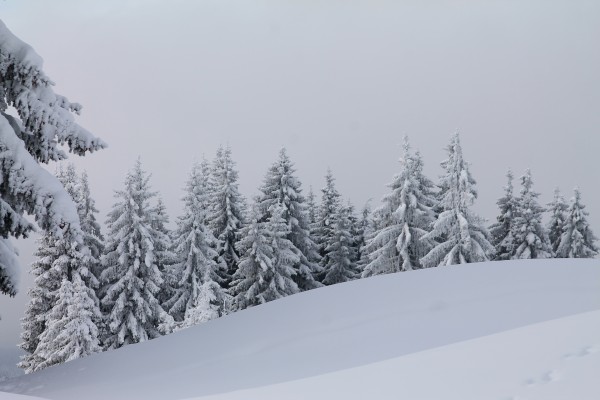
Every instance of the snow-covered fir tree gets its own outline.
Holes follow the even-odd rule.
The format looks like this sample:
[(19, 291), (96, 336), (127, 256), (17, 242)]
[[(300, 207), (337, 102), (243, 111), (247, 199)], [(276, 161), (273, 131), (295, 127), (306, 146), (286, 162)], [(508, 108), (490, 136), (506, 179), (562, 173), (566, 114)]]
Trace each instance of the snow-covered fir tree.
[(515, 216), (516, 206), (517, 201), (513, 194), (513, 173), (509, 170), (506, 175), (508, 180), (507, 184), (504, 188), (506, 193), (497, 202), (500, 212), (497, 218), (497, 222), (493, 224), (489, 227), (491, 242), (495, 248), (494, 260), (509, 260), (512, 258), (514, 251), (513, 247), (514, 241), (512, 228), (513, 220)]
[(355, 244), (357, 251), (357, 264), (358, 268), (361, 272), (364, 270), (364, 266), (368, 264), (368, 253), (365, 248), (369, 240), (373, 239), (373, 223), (371, 219), (371, 213), (370, 200), (363, 206), (358, 223), (358, 227), (355, 239)]
[[(47, 231), (38, 242), (39, 246), (36, 254), (38, 258), (33, 265), (33, 273), (36, 277), (34, 285), (30, 290), (30, 301), (22, 322), (23, 330), (22, 337), (24, 342), (20, 345), (27, 353), (19, 364), (27, 372), (35, 371), (53, 364), (63, 359), (50, 354), (49, 347), (55, 336), (63, 336), (68, 334), (60, 330), (66, 328), (59, 323), (66, 317), (67, 309), (59, 307), (67, 300), (61, 298), (66, 293), (60, 290), (63, 280), (71, 282), (75, 279), (80, 281), (78, 288), (82, 290), (79, 298), (89, 306), (92, 317), (89, 321), (83, 319), (79, 322), (89, 325), (93, 335), (89, 340), (97, 342), (97, 327), (101, 322), (98, 299), (96, 293), (98, 281), (93, 272), (94, 260), (89, 249), (85, 244), (85, 232), (83, 232), (83, 244), (77, 242), (70, 236), (68, 227), (64, 226), (64, 233), (61, 237)], [(71, 163), (66, 169), (62, 168), (58, 170), (58, 178), (77, 205), (78, 213), (81, 209), (81, 203), (79, 181), (74, 167)], [(61, 354), (71, 359), (78, 356), (68, 352), (74, 348), (61, 349)], [(48, 343), (44, 345), (41, 341), (42, 337)]]
[(432, 231), (423, 236), (422, 240), (436, 239), (440, 242), (421, 259), (422, 266), (426, 268), (440, 266), (485, 261), (489, 260), (494, 254), (494, 247), (489, 241), (489, 234), (484, 225), (485, 221), (474, 213), (471, 208), (477, 196), (475, 186), (476, 182), (471, 175), (466, 161), (464, 161), (458, 132), (452, 136), (450, 144), (447, 148), (449, 158), (441, 163), (445, 173), (440, 179), (438, 199), (441, 212), (434, 224)]
[(285, 209), (276, 202), (270, 208), (271, 218), (267, 221), (262, 221), (258, 219), (260, 212), (254, 210), (251, 224), (244, 228), (243, 234), (238, 245), (242, 255), (238, 269), (234, 275), (231, 291), (233, 298), (233, 309), (238, 310), (261, 304), (300, 292), (300, 290), (293, 278), (297, 271), (295, 267), (300, 259), (296, 248), (288, 238), (290, 234), (290, 226), (285, 219)]
[(101, 276), (103, 291), (102, 305), (104, 309), (106, 332), (102, 342), (106, 348), (117, 348), (128, 344), (140, 342), (159, 336), (158, 326), (162, 321), (165, 314), (160, 305), (157, 296), (163, 282), (162, 275), (156, 263), (155, 247), (157, 239), (162, 235), (153, 228), (153, 223), (156, 219), (149, 202), (156, 194), (150, 191), (148, 174), (142, 170), (141, 163), (138, 159), (133, 169), (126, 176), (124, 189), (114, 193), (117, 200), (112, 207), (107, 220), (108, 231), (105, 254), (102, 258), (103, 270)]
[(64, 278), (57, 294), (57, 301), (47, 317), (48, 327), (39, 335), (39, 343), (33, 356), (39, 359), (39, 363), (35, 364), (29, 372), (40, 370), (47, 367), (90, 355), (101, 351), (96, 322), (102, 318), (97, 304), (93, 299), (93, 293), (75, 270), (71, 280)]
[(364, 248), (368, 255), (369, 262), (364, 266), (363, 277), (381, 274), (412, 270), (421, 267), (420, 260), (432, 247), (433, 243), (432, 239), (422, 239), (429, 231), (433, 222), (433, 212), (431, 208), (435, 202), (432, 196), (430, 181), (423, 175), (420, 154), (411, 154), (408, 139), (404, 138), (403, 155), (400, 161), (401, 166), (400, 171), (389, 185), (391, 192), (383, 198), (383, 203), (378, 212), (380, 216), (379, 228)]
[(161, 304), (166, 301), (168, 297), (172, 295), (172, 289), (169, 284), (165, 274), (168, 267), (176, 262), (176, 256), (172, 250), (173, 244), (172, 245), (171, 233), (167, 227), (169, 223), (169, 217), (164, 203), (161, 197), (159, 196), (151, 214), (153, 218), (151, 224), (156, 233), (154, 247), (155, 263), (160, 272), (163, 277), (163, 284), (157, 296), (157, 298)]
[(561, 194), (558, 186), (554, 191), (553, 201), (548, 204), (547, 210), (550, 214), (550, 219), (547, 228), (549, 242), (553, 257), (557, 257), (556, 256), (565, 227), (566, 213), (568, 207), (564, 198)]
[(228, 303), (227, 295), (220, 285), (222, 279), (218, 272), (225, 269), (225, 265), (216, 250), (216, 240), (209, 226), (207, 203), (210, 195), (207, 191), (205, 169), (201, 165), (195, 164), (192, 169), (185, 190), (183, 215), (178, 218), (176, 228), (173, 234), (173, 242), (176, 261), (168, 268), (167, 275), (174, 292), (164, 304), (165, 308), (174, 319), (174, 325), (166, 328), (167, 331), (184, 327), (223, 315), (226, 311)]
[[(16, 250), (8, 237), (26, 237), (36, 227), (24, 217), (24, 213), (31, 214), (41, 229), (59, 237), (66, 233), (74, 242), (81, 243), (82, 239), (76, 207), (58, 180), (45, 170), (40, 164), (66, 159), (65, 145), (76, 155), (84, 155), (89, 151), (99, 150), (105, 146), (103, 142), (75, 123), (73, 113), (80, 113), (81, 106), (54, 92), (52, 82), (42, 71), (42, 59), (25, 43), (12, 34), (0, 20), (0, 177), (2, 196), (0, 200), (0, 275), (0, 293), (16, 295), (19, 270)], [(7, 114), (8, 107), (14, 107), (15, 113)]]
[(217, 252), (226, 264), (226, 278), (223, 283), (224, 287), (228, 287), (239, 262), (239, 254), (235, 246), (244, 223), (245, 200), (239, 191), (238, 173), (231, 155), (231, 148), (227, 147), (219, 147), (213, 164), (211, 178), (211, 212), (209, 216), (210, 226), (217, 241)]
[(259, 222), (265, 222), (271, 218), (271, 211), (275, 205), (279, 204), (283, 210), (283, 218), (290, 227), (290, 231), (287, 238), (293, 244), (293, 250), (297, 253), (299, 260), (293, 265), (296, 272), (294, 279), (300, 290), (308, 290), (322, 286), (315, 278), (321, 269), (318, 263), (319, 257), (315, 243), (311, 237), (305, 198), (302, 194), (301, 184), (298, 178), (294, 175), (295, 171), (293, 164), (287, 154), (286, 150), (282, 149), (279, 154), (279, 159), (268, 170), (258, 196), (257, 201), (260, 213)]
[(533, 183), (531, 173), (528, 168), (525, 173), (521, 178), (521, 189), (520, 196), (517, 200), (516, 214), (513, 223), (513, 231), (512, 235), (514, 239), (513, 247), (514, 251), (513, 259), (529, 259), (546, 258), (551, 257), (551, 251), (546, 230), (542, 223), (542, 215), (545, 210), (537, 201), (539, 193), (532, 191)]
[(81, 228), (84, 236), (83, 241), (90, 251), (90, 256), (93, 264), (89, 267), (94, 275), (98, 278), (101, 271), (100, 258), (104, 251), (104, 238), (101, 232), (101, 228), (96, 217), (99, 211), (96, 207), (95, 201), (92, 196), (87, 173), (84, 171), (80, 178), (78, 209), (80, 218)]
[(351, 215), (352, 211), (350, 207), (346, 206), (340, 206), (331, 217), (330, 221), (332, 230), (330, 235), (328, 236), (325, 251), (327, 263), (324, 267), (322, 284), (331, 285), (357, 279), (359, 276), (356, 260), (356, 251), (352, 229)]
[(581, 201), (581, 195), (579, 189), (575, 189), (573, 198), (566, 212), (566, 219), (564, 225), (564, 230), (558, 247), (556, 253), (556, 257), (563, 258), (593, 258), (598, 254), (599, 248), (595, 243), (597, 239), (591, 229), (587, 220), (588, 213)]
[(314, 240), (316, 244), (320, 258), (320, 264), (322, 271), (319, 279), (321, 283), (325, 276), (325, 266), (329, 264), (329, 260), (327, 248), (333, 239), (334, 233), (334, 218), (340, 210), (341, 206), (341, 197), (335, 186), (335, 179), (330, 168), (328, 168), (325, 178), (326, 185), (321, 190), (322, 194), (320, 206), (317, 213), (313, 231), (314, 231)]
[(318, 209), (316, 201), (316, 197), (312, 188), (312, 186), (310, 186), (308, 191), (306, 205), (307, 203), (308, 221), (309, 225), (311, 228), (311, 235), (313, 235), (312, 230), (317, 222)]

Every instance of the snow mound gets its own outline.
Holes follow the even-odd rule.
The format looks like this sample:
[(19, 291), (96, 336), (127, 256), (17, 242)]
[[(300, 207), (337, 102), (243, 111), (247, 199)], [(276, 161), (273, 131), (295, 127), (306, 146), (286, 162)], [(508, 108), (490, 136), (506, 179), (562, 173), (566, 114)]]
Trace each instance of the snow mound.
[[(290, 391), (298, 390), (298, 398), (396, 398), (406, 392), (411, 399), (488, 398), (515, 399), (535, 387), (542, 393), (542, 381), (557, 382), (565, 376), (556, 357), (564, 355), (563, 363), (577, 364), (565, 356), (589, 351), (591, 356), (581, 359), (578, 367), (588, 374), (598, 370), (595, 350), (598, 345), (598, 311), (600, 307), (600, 265), (598, 260), (529, 260), (461, 265), (374, 277), (305, 292), (227, 316), (165, 337), (67, 363), (0, 384), (0, 390), (54, 399), (183, 399), (214, 395), (214, 399), (261, 398), (294, 398)], [(463, 390), (460, 397), (453, 397), (454, 384)], [(538, 386), (520, 386), (520, 381), (529, 379)], [(586, 399), (575, 393), (567, 398)], [(323, 388), (319, 395), (312, 385)]]

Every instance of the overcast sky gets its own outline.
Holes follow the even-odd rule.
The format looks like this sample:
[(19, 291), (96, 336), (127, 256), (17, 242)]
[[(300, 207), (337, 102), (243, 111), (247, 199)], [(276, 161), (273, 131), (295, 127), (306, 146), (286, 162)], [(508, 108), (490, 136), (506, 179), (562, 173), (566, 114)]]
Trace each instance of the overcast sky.
[[(192, 163), (205, 155), (211, 159), (218, 145), (230, 143), (240, 174), (241, 191), (248, 197), (254, 195), (269, 165), (276, 159), (279, 148), (286, 145), (305, 188), (320, 189), (327, 167), (332, 167), (340, 192), (360, 208), (371, 197), (376, 206), (397, 169), (402, 135), (408, 134), (414, 147), (421, 150), (431, 179), (437, 179), (450, 135), (459, 128), (466, 160), (470, 160), (480, 195), (475, 208), (486, 218), (494, 220), (507, 168), (513, 168), (517, 177), (530, 167), (543, 204), (551, 200), (553, 188), (559, 185), (569, 198), (574, 186), (579, 186), (596, 232), (600, 234), (600, 193), (598, 174), (600, 143), (600, 1), (462, 1), (240, 0), (183, 1), (119, 0), (0, 0), (0, 17), (14, 34), (34, 47), (45, 60), (45, 71), (56, 83), (55, 91), (85, 105), (79, 123), (108, 142), (110, 148), (81, 159), (72, 158), (78, 167), (88, 171), (102, 222), (113, 201), (113, 190), (121, 187), (125, 174), (139, 155), (145, 168), (153, 174), (152, 186), (161, 193), (173, 219), (179, 212), (183, 186)], [(0, 343), (16, 343), (27, 292), (25, 286), (14, 300), (0, 295)], [(20, 241), (24, 272), (32, 258), (33, 244)], [(32, 282), (25, 272), (23, 287)]]

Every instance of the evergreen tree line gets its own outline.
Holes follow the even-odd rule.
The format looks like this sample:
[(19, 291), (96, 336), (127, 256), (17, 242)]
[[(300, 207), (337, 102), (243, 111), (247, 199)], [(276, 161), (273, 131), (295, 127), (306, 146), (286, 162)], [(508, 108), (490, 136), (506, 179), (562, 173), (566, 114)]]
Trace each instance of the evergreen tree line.
[[(546, 258), (589, 258), (599, 254), (578, 189), (569, 205), (556, 189), (553, 202), (546, 208), (539, 204), (529, 169), (521, 178), (521, 190), (518, 196), (513, 195), (513, 174), (509, 171), (504, 196), (498, 200), (499, 214), (495, 223), (489, 227), (471, 209), (477, 197), (476, 184), (463, 157), (458, 133), (454, 135), (447, 147), (447, 159), (441, 163), (443, 174), (436, 184), (424, 175), (421, 153), (412, 151), (405, 137), (399, 171), (390, 184), (381, 206), (371, 212), (367, 204), (359, 213), (338, 193), (332, 171), (328, 169), (319, 203), (311, 188), (305, 197), (292, 162), (283, 148), (276, 162), (271, 165), (250, 207), (238, 188), (238, 174), (229, 148), (219, 148), (212, 164), (205, 160), (193, 166), (185, 186), (184, 207), (172, 231), (168, 229), (169, 218), (163, 203), (149, 185), (149, 176), (138, 161), (126, 177), (124, 188), (115, 193), (116, 201), (107, 217), (107, 236), (102, 236), (96, 210), (85, 172), (80, 178), (72, 165), (58, 171), (58, 177), (77, 206), (85, 246), (77, 246), (50, 231), (40, 238), (32, 271), (36, 278), (24, 321), (21, 347), (27, 352), (19, 366), (30, 372), (104, 350), (144, 341), (230, 313), (303, 291), (380, 274), (456, 264), (495, 260)], [(549, 225), (542, 224), (543, 212), (550, 212)]]

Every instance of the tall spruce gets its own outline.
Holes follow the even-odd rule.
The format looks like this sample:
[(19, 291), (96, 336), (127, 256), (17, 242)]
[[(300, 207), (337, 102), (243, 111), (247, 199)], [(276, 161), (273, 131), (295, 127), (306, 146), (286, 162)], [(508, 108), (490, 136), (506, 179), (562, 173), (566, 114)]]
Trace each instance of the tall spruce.
[(151, 214), (152, 218), (151, 225), (156, 234), (154, 246), (155, 263), (163, 278), (163, 283), (157, 297), (161, 305), (173, 294), (173, 290), (166, 276), (168, 267), (176, 262), (176, 256), (172, 249), (173, 245), (170, 231), (167, 227), (169, 223), (169, 217), (164, 203), (161, 197), (158, 197), (156, 204), (152, 210)]
[(363, 206), (358, 224), (357, 234), (355, 240), (355, 245), (357, 249), (357, 265), (362, 274), (364, 268), (368, 263), (368, 252), (365, 247), (369, 241), (373, 238), (373, 223), (371, 219), (371, 215), (370, 200)]
[(364, 266), (363, 277), (381, 274), (412, 270), (421, 267), (420, 259), (434, 246), (431, 238), (423, 238), (429, 231), (433, 222), (433, 213), (432, 208), (435, 203), (430, 182), (423, 174), (420, 154), (411, 154), (408, 140), (405, 136), (403, 147), (403, 154), (400, 160), (401, 167), (399, 172), (388, 186), (392, 191), (383, 198), (383, 203), (378, 212), (380, 219), (378, 229), (365, 247), (369, 262)]
[(328, 248), (333, 240), (335, 227), (335, 218), (339, 213), (341, 206), (341, 197), (335, 186), (335, 179), (330, 168), (328, 168), (325, 178), (325, 185), (321, 190), (322, 194), (321, 201), (316, 217), (316, 221), (314, 225), (314, 240), (316, 244), (320, 258), (320, 265), (322, 270), (319, 279), (322, 283), (326, 273), (325, 268), (330, 262)]
[(173, 234), (173, 243), (177, 261), (168, 268), (167, 276), (173, 288), (173, 293), (165, 303), (165, 308), (174, 319), (174, 329), (190, 326), (225, 314), (228, 302), (226, 294), (220, 285), (222, 279), (218, 272), (226, 267), (216, 249), (216, 240), (209, 226), (207, 205), (210, 194), (207, 187), (206, 167), (201, 164), (194, 164), (185, 188), (184, 205), (183, 215), (178, 218), (176, 228)]
[(514, 241), (512, 227), (517, 205), (517, 201), (513, 194), (513, 181), (514, 177), (512, 171), (509, 170), (506, 175), (508, 181), (505, 187), (505, 194), (497, 202), (500, 212), (497, 218), (497, 222), (493, 224), (489, 227), (491, 242), (495, 248), (495, 253), (494, 260), (510, 260), (514, 253), (513, 245)]
[(325, 250), (327, 263), (323, 267), (323, 273), (324, 277), (322, 283), (326, 285), (331, 285), (357, 279), (359, 275), (356, 262), (356, 250), (354, 240), (353, 229), (351, 217), (352, 209), (347, 206), (339, 206), (335, 212), (331, 217), (330, 224), (332, 229), (330, 234), (327, 238)]
[(598, 255), (599, 249), (595, 243), (597, 238), (592, 231), (587, 220), (588, 213), (581, 201), (581, 195), (579, 189), (575, 189), (573, 198), (566, 212), (566, 219), (564, 225), (564, 230), (558, 247), (556, 252), (556, 256), (562, 258), (592, 258)]
[(92, 197), (87, 173), (84, 171), (80, 177), (79, 198), (78, 207), (82, 232), (84, 233), (83, 241), (90, 251), (91, 263), (90, 268), (93, 274), (98, 278), (101, 272), (100, 258), (104, 251), (104, 238), (101, 232), (101, 228), (96, 217), (99, 211), (96, 207), (95, 201)]
[(561, 239), (564, 232), (567, 215), (566, 215), (568, 207), (563, 196), (562, 196), (558, 187), (554, 191), (553, 201), (548, 204), (548, 211), (550, 214), (550, 219), (547, 228), (549, 242), (553, 257), (556, 257), (559, 245), (560, 245)]
[(238, 174), (231, 153), (231, 147), (219, 147), (213, 164), (211, 178), (211, 213), (209, 217), (210, 226), (217, 241), (217, 252), (226, 264), (226, 275), (222, 285), (227, 288), (231, 282), (231, 278), (237, 269), (239, 260), (239, 254), (235, 246), (244, 223), (245, 200), (239, 191)]
[(302, 193), (301, 184), (298, 178), (294, 175), (295, 171), (293, 164), (289, 158), (285, 149), (282, 149), (279, 154), (279, 159), (269, 168), (257, 199), (260, 214), (259, 221), (265, 222), (270, 220), (274, 206), (278, 205), (282, 206), (282, 214), (283, 218), (290, 228), (287, 238), (292, 244), (292, 250), (298, 255), (298, 261), (293, 265), (296, 272), (294, 279), (301, 291), (308, 290), (322, 286), (314, 277), (322, 270), (318, 264), (319, 256), (316, 245), (310, 235), (310, 231), (306, 201)]
[(551, 250), (546, 230), (542, 223), (542, 216), (545, 210), (537, 201), (539, 193), (532, 191), (533, 183), (530, 169), (527, 169), (525, 173), (521, 178), (521, 189), (520, 196), (517, 200), (516, 215), (513, 226), (514, 250), (513, 259), (529, 259), (546, 258), (551, 257)]
[(452, 137), (450, 144), (447, 148), (449, 158), (441, 163), (445, 173), (440, 179), (439, 206), (441, 211), (433, 226), (432, 231), (423, 236), (422, 240), (439, 240), (438, 244), (425, 255), (421, 260), (423, 267), (431, 267), (485, 261), (489, 260), (494, 254), (494, 247), (489, 241), (489, 234), (484, 225), (485, 221), (470, 209), (477, 197), (475, 186), (476, 182), (471, 175), (467, 163), (463, 158), (459, 135), (457, 132)]
[(288, 238), (290, 234), (290, 227), (284, 217), (285, 209), (276, 202), (269, 209), (271, 216), (268, 221), (261, 221), (258, 217), (261, 213), (257, 210), (253, 211), (252, 222), (245, 229), (238, 246), (242, 254), (238, 269), (235, 274), (231, 290), (233, 297), (233, 310), (239, 310), (261, 304), (300, 292), (300, 290), (293, 278), (298, 270), (294, 267), (300, 260), (297, 249)]
[(164, 312), (157, 298), (163, 281), (162, 275), (156, 263), (156, 250), (157, 238), (162, 236), (152, 225), (156, 219), (149, 201), (156, 195), (150, 191), (148, 174), (143, 170), (139, 159), (125, 178), (125, 189), (115, 192), (116, 203), (114, 203), (107, 219), (108, 235), (106, 246), (106, 253), (102, 258), (103, 270), (101, 276), (104, 295), (102, 299), (106, 325), (106, 332), (103, 341), (105, 348), (117, 348), (133, 343), (141, 342), (159, 336), (158, 326), (162, 321)]
[[(73, 340), (83, 347), (97, 350), (98, 330), (101, 320), (97, 295), (98, 281), (94, 273), (94, 259), (89, 248), (85, 243), (85, 232), (81, 232), (83, 239), (81, 243), (72, 238), (69, 227), (65, 225), (63, 235), (59, 236), (51, 232), (46, 232), (38, 242), (37, 259), (33, 266), (33, 272), (36, 277), (34, 287), (30, 289), (30, 302), (22, 322), (24, 331), (22, 335), (24, 342), (19, 346), (28, 352), (19, 364), (27, 372), (33, 372), (54, 364), (75, 358), (81, 355), (80, 349), (59, 344), (60, 340), (69, 334), (71, 327), (60, 323), (67, 318), (74, 317), (81, 328), (88, 330), (90, 334)], [(57, 172), (58, 179), (77, 206), (78, 213), (81, 214), (82, 207), (79, 180), (73, 165), (69, 164), (66, 169), (61, 167)], [(79, 316), (67, 315), (68, 310), (65, 305), (70, 299), (61, 296), (72, 296), (72, 283), (77, 281), (78, 299), (84, 303), (90, 314), (83, 313)], [(61, 286), (67, 287), (64, 291)]]

